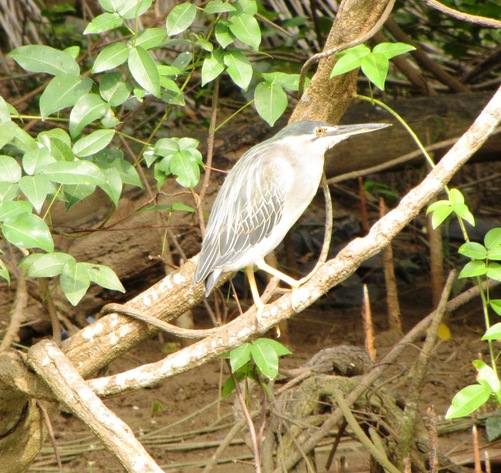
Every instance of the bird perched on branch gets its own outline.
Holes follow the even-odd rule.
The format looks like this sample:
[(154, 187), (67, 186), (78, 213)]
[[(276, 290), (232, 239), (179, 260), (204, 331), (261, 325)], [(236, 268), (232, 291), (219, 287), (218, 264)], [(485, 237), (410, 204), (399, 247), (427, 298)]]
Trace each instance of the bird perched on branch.
[(375, 131), (387, 127), (387, 124), (363, 124), (334, 126), (318, 121), (302, 121), (290, 124), (269, 139), (250, 148), (239, 160), (227, 176), (212, 207), (194, 277), (195, 284), (204, 281), (206, 297), (211, 292), (222, 273), (245, 269), (248, 277), (254, 302), (259, 311), (263, 307), (254, 278), (254, 266), (280, 279), (292, 287), (297, 287), (299, 282), (267, 264), (263, 258), (279, 245), (288, 231), (304, 212), (317, 192), (323, 171), (325, 151), (353, 135)]

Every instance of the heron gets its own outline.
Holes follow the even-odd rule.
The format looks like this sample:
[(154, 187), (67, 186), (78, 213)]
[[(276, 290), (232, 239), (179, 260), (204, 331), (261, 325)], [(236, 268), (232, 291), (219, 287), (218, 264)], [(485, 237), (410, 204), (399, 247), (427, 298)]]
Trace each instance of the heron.
[(354, 135), (376, 131), (390, 125), (379, 123), (339, 125), (334, 126), (322, 121), (301, 121), (287, 125), (272, 137), (252, 147), (245, 152), (228, 174), (217, 195), (210, 213), (194, 276), (194, 283), (204, 282), (206, 297), (210, 294), (222, 274), (245, 269), (254, 303), (259, 312), (264, 308), (257, 287), (254, 274), (254, 267), (276, 277), (293, 288), (299, 287), (300, 282), (266, 263), (265, 257), (277, 247), (314, 198), (319, 186), (323, 172), (325, 151)]

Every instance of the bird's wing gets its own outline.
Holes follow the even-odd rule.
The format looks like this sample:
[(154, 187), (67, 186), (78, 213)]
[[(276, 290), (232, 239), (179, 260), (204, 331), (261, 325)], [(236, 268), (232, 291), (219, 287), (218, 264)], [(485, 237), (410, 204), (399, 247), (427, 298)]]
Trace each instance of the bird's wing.
[(214, 269), (237, 262), (244, 253), (268, 237), (282, 217), (286, 195), (292, 183), (292, 167), (284, 158), (277, 146), (268, 143), (266, 146), (258, 145), (250, 149), (239, 161), (228, 175), (219, 192), (211, 211), (195, 275), (195, 282), (203, 281)]

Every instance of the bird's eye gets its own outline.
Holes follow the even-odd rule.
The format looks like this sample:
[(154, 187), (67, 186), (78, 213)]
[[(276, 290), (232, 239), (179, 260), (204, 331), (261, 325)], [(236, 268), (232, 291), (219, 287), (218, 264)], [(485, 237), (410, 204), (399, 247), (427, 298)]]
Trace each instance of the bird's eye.
[(326, 133), (326, 128), (322, 127), (318, 127), (316, 128), (315, 128), (314, 132), (317, 137), (321, 137), (325, 135)]

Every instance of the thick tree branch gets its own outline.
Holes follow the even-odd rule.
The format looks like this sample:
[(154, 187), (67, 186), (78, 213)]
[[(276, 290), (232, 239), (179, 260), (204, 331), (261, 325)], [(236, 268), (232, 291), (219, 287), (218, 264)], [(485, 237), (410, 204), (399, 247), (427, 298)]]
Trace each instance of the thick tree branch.
[(220, 329), (219, 333), (200, 341), (173, 354), (160, 361), (142, 366), (114, 376), (92, 380), (88, 383), (101, 396), (152, 385), (165, 378), (200, 365), (247, 340), (254, 335), (264, 333), (279, 322), (308, 307), (330, 289), (351, 275), (362, 262), (380, 252), (421, 210), (430, 200), (442, 191), (444, 186), (491, 134), (501, 119), (501, 87), (493, 97), (473, 124), (420, 184), (403, 197), (399, 205), (378, 221), (371, 229), (367, 236), (353, 240), (333, 259), (322, 265), (307, 283), (265, 307), (264, 311), (256, 319), (256, 312), (252, 309)]

